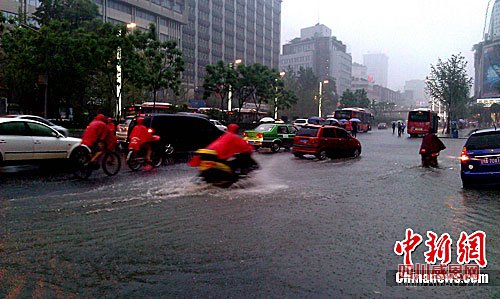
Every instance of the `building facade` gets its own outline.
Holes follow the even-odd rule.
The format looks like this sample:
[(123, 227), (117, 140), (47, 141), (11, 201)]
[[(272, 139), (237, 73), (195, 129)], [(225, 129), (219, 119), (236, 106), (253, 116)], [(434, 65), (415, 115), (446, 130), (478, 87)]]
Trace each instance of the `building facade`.
[(187, 25), (182, 28), (182, 48), (186, 62), (184, 75), (184, 81), (192, 88), (198, 88), (202, 86), (206, 73), (205, 69), (208, 64), (214, 64), (221, 60), (229, 64), (239, 59), (244, 64), (259, 63), (277, 69), (279, 65), (280, 39), (281, 29), (281, 0), (187, 0), (188, 14)]
[(412, 104), (418, 107), (428, 107), (429, 105), (430, 97), (425, 93), (426, 84), (424, 80), (408, 80), (410, 81), (405, 81), (405, 86), (404, 88), (405, 92), (411, 92), (412, 97), (407, 99), (412, 101)]
[(352, 64), (352, 57), (350, 53), (347, 53), (346, 45), (335, 37), (331, 36), (331, 31), (327, 26), (320, 24), (310, 27), (301, 29), (301, 36), (292, 40), (283, 46), (283, 53), (280, 58), (280, 70), (286, 71), (291, 70), (297, 72), (302, 68), (311, 68), (314, 74), (321, 80), (331, 77), (335, 79), (337, 88), (337, 94), (340, 95), (346, 90), (351, 88)]
[(493, 6), (491, 11), (489, 29), (488, 33), (487, 38), (491, 40), (500, 38), (500, 0), (495, 0), (495, 2)]
[(369, 80), (380, 86), (387, 87), (388, 83), (388, 58), (385, 54), (381, 53), (374, 53), (372, 54), (367, 54), (363, 55), (363, 63), (367, 68), (368, 72)]

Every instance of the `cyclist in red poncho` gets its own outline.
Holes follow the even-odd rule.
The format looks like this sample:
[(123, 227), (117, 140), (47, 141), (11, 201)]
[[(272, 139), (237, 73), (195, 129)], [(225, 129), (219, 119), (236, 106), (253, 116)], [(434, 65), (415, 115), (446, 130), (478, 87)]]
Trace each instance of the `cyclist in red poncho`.
[[(227, 132), (226, 132), (213, 142), (206, 147), (206, 149), (214, 151), (219, 159), (226, 160), (237, 155), (237, 158), (233, 164), (235, 166), (243, 168), (249, 167), (258, 164), (251, 158), (251, 154), (254, 150), (253, 146), (249, 144), (238, 135), (239, 126), (235, 124), (229, 124)], [(196, 156), (187, 163), (194, 167), (199, 166), (201, 161), (200, 156)]]
[(144, 124), (144, 118), (140, 117), (137, 119), (137, 123), (134, 127), (130, 135), (129, 150), (137, 151), (142, 148), (146, 149), (146, 154), (145, 159), (147, 164), (144, 170), (150, 170), (151, 166), (151, 157), (152, 151), (151, 142), (159, 139), (152, 134), (152, 133)]
[(85, 130), (83, 134), (81, 144), (89, 147), (94, 154), (90, 162), (95, 164), (103, 153), (105, 149), (112, 151), (115, 149), (117, 142), (115, 135), (111, 133), (106, 124), (107, 118), (102, 114), (98, 114), (90, 123)]

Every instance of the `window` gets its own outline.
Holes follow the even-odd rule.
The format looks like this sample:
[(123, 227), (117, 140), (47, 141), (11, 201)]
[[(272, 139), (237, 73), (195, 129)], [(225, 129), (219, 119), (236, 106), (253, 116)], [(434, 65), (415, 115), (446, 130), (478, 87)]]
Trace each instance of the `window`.
[(344, 130), (340, 129), (335, 129), (337, 138), (348, 138), (349, 136), (348, 132)]
[(27, 129), (26, 131), (25, 123), (23, 122), (7, 122), (9, 123), (4, 123), (0, 124), (0, 135), (8, 135), (13, 136), (11, 135), (20, 136), (29, 136)]
[(33, 123), (27, 123), (28, 126), (31, 132), (32, 137), (33, 136), (52, 137), (56, 137), (57, 135), (53, 130), (45, 126), (39, 124)]
[(323, 137), (328, 138), (335, 138), (335, 133), (333, 128), (324, 128), (323, 131)]
[(279, 126), (278, 129), (278, 133), (281, 134), (288, 134), (288, 131), (286, 126)]

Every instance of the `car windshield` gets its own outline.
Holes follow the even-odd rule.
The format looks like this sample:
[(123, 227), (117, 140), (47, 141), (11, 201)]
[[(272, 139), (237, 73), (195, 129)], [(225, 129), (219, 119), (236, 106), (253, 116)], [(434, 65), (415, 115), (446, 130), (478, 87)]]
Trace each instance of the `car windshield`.
[(317, 136), (318, 130), (320, 129), (316, 128), (301, 128), (297, 133), (296, 135), (299, 136), (304, 136), (313, 137)]
[(466, 143), (465, 147), (469, 150), (473, 150), (496, 149), (500, 149), (500, 132), (488, 132), (490, 133), (476, 134), (475, 134), (471, 136), (470, 137)]
[(274, 125), (272, 124), (263, 124), (259, 125), (257, 128), (253, 129), (256, 131), (265, 132), (269, 132), (273, 129)]

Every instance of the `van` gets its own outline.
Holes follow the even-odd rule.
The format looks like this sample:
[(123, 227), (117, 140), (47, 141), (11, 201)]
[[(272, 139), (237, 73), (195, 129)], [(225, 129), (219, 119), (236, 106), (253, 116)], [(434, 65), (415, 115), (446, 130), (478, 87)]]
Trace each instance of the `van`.
[[(170, 144), (176, 153), (190, 153), (195, 151), (208, 145), (224, 133), (220, 130), (207, 119), (196, 114), (154, 114), (149, 116), (144, 117), (146, 127), (152, 129), (152, 134), (160, 136), (160, 144), (165, 145)], [(135, 118), (130, 125), (128, 132), (129, 135), (136, 123)]]

